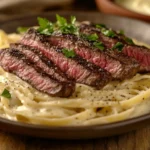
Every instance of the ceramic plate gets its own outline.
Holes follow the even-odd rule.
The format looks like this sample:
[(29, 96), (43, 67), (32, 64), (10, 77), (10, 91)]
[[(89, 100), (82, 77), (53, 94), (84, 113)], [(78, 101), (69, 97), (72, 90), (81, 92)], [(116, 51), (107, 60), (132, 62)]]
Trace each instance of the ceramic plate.
[[(51, 127), (38, 125), (26, 124), (18, 122), (11, 121), (6, 119), (0, 118), (0, 129), (2, 130), (11, 132), (19, 134), (32, 136), (49, 138), (58, 139), (82, 139), (103, 137), (121, 134), (133, 130), (137, 129), (146, 125), (150, 123), (150, 114), (149, 114), (136, 118), (115, 123), (103, 125), (85, 126), (84, 127), (80, 126), (68, 127)], [(103, 23), (112, 28), (118, 30), (123, 29), (127, 35), (131, 37), (146, 43), (150, 45), (150, 39), (149, 41), (150, 33), (150, 25), (146, 23), (131, 19), (113, 16), (101, 14), (99, 13), (91, 13), (85, 12), (81, 13), (73, 12), (63, 12), (59, 13), (57, 12), (59, 14), (64, 16), (65, 17), (69, 18), (71, 14), (72, 15), (76, 15), (78, 21), (89, 20), (95, 23)], [(14, 32), (15, 32), (17, 27), (20, 26), (32, 26), (37, 24), (37, 16), (45, 17), (48, 18), (53, 21), (55, 20), (55, 16), (56, 12), (51, 13), (45, 14), (40, 14), (32, 16), (23, 16), (25, 17), (15, 19), (0, 23), (0, 28), (4, 30), (9, 33)]]

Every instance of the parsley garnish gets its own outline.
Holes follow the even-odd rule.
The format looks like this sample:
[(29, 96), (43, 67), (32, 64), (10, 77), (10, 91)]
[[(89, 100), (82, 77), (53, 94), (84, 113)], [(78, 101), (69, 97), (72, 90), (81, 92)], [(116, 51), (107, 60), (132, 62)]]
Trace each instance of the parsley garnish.
[(104, 46), (102, 42), (94, 42), (93, 45), (97, 48), (101, 50), (104, 50)]
[(74, 50), (64, 48), (63, 50), (62, 48), (62, 52), (66, 57), (71, 58), (75, 57), (76, 54), (75, 54)]
[(86, 35), (85, 34), (81, 35), (81, 37), (93, 43), (93, 46), (101, 50), (104, 50), (104, 46), (103, 43), (98, 41), (98, 36), (95, 32), (94, 34)]
[(119, 30), (118, 33), (118, 34), (123, 35), (124, 35), (124, 31), (123, 30)]
[(134, 44), (133, 40), (127, 37), (125, 37), (125, 41), (129, 44)]
[(37, 20), (38, 18), (39, 28), (37, 30), (40, 34), (49, 35), (51, 35), (54, 31), (54, 27), (53, 23), (48, 20), (44, 18), (38, 17)]
[(57, 14), (56, 17), (57, 21), (56, 24), (58, 27), (58, 28), (62, 33), (67, 34), (78, 34), (78, 29), (75, 24), (76, 20), (76, 17), (75, 16), (71, 16), (70, 23), (68, 23), (66, 19), (64, 17), (60, 16)]
[(94, 34), (84, 35), (86, 34), (81, 35), (83, 38), (89, 41), (92, 41), (93, 42), (98, 40), (98, 36), (95, 32)]
[(106, 36), (111, 37), (115, 37), (116, 35), (114, 31), (105, 29), (104, 28), (100, 31)]
[(18, 33), (22, 33), (26, 32), (29, 28), (30, 27), (18, 27), (17, 30)]
[(117, 42), (112, 48), (112, 50), (118, 49), (118, 51), (122, 51), (122, 50), (124, 46), (121, 42)]
[(101, 28), (99, 29), (106, 28), (106, 25), (104, 24), (96, 24), (96, 28)]
[(67, 24), (67, 20), (63, 17), (62, 17), (57, 14), (56, 15), (56, 20), (57, 20), (56, 24), (59, 26), (66, 26)]
[(1, 95), (2, 96), (9, 99), (11, 98), (11, 96), (10, 92), (6, 89), (4, 89)]
[(68, 34), (78, 34), (78, 29), (75, 24), (76, 20), (76, 17), (75, 16), (71, 16), (70, 21), (70, 23), (67, 22), (66, 18), (63, 17), (58, 15), (57, 13), (56, 17), (56, 21), (57, 19), (56, 23), (53, 23), (48, 20), (44, 18), (39, 17), (37, 18), (38, 20), (39, 28), (37, 30), (40, 34), (49, 35), (53, 34), (54, 30), (59, 31), (61, 31), (61, 33)]
[(76, 19), (76, 17), (75, 16), (71, 16), (71, 24), (74, 25), (75, 25)]

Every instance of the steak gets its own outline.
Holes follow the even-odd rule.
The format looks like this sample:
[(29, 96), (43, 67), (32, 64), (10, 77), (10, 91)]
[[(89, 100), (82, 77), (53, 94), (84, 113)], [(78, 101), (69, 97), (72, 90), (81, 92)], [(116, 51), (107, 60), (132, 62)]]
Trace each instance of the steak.
[[(22, 44), (27, 45), (39, 50), (42, 54), (43, 55), (53, 62), (57, 67), (59, 67), (62, 72), (65, 72), (68, 77), (74, 79), (76, 82), (92, 86), (97, 88), (98, 89), (99, 89), (106, 85), (111, 79), (111, 75), (106, 71), (102, 69), (97, 67), (78, 56), (77, 56), (73, 58), (68, 58), (62, 53), (62, 49), (60, 48), (55, 47), (51, 46), (49, 42), (49, 38), (36, 32), (34, 29), (30, 29), (27, 34), (25, 34), (21, 41)], [(98, 68), (99, 69), (96, 69), (94, 68)]]
[(57, 69), (59, 68), (52, 63), (54, 62), (52, 62), (41, 54), (39, 51), (31, 47), (20, 44), (11, 44), (11, 48), (17, 49), (19, 51), (25, 55), (26, 57), (27, 58), (38, 67), (41, 69), (42, 69), (42, 71), (51, 76), (51, 78), (55, 79), (61, 82), (68, 82), (72, 83), (70, 81), (63, 72), (59, 69)]
[(101, 30), (94, 27), (86, 24), (82, 24), (80, 27), (80, 31), (85, 34), (91, 34), (96, 33), (98, 36), (100, 41), (102, 41), (105, 46), (110, 49), (111, 48), (118, 42), (122, 42), (124, 45), (122, 52), (126, 55), (135, 59), (139, 62), (140, 66), (139, 72), (150, 72), (150, 49), (147, 48), (143, 46), (138, 46), (130, 42), (128, 42), (129, 38), (123, 35), (117, 34), (115, 31), (116, 36), (112, 38), (113, 37), (108, 37), (101, 33)]
[[(72, 35), (54, 35), (47, 37), (42, 37), (45, 38), (45, 41), (49, 42), (51, 45), (56, 46), (60, 48), (64, 48), (73, 49), (77, 55), (96, 65), (97, 66), (102, 68), (106, 70), (111, 74), (114, 79), (119, 79), (121, 80), (132, 77), (136, 74), (139, 67), (139, 65), (135, 60), (131, 59), (130, 58), (119, 53), (116, 56), (116, 52), (111, 51), (102, 51), (92, 46), (92, 44), (85, 40), (77, 37), (78, 36)], [(122, 58), (121, 60), (118, 58), (119, 54)]]
[(42, 92), (44, 92), (52, 96), (68, 97), (69, 96), (73, 93), (74, 89), (74, 87), (72, 84), (68, 84), (60, 82), (51, 78), (45, 74), (45, 73), (40, 70), (40, 73), (37, 68), (33, 66), (33, 64), (21, 53), (18, 50), (14, 49), (5, 49), (0, 52), (0, 65), (4, 70), (12, 73), (17, 75), (19, 77), (25, 81), (29, 83), (38, 90)]

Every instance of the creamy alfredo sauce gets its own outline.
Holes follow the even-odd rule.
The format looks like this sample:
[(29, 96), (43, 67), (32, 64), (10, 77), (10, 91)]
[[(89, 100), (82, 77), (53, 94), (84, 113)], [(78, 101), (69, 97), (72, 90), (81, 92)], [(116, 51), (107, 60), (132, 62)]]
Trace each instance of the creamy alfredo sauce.
[(150, 15), (150, 0), (115, 0), (115, 2), (119, 5), (131, 10), (142, 14)]

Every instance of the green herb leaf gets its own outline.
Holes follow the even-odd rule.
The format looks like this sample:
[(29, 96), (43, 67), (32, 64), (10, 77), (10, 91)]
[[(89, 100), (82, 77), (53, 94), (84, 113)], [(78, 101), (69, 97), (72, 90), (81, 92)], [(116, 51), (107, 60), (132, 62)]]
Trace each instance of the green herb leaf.
[(44, 18), (38, 17), (37, 20), (38, 18), (39, 28), (37, 30), (40, 34), (49, 35), (51, 35), (54, 31), (54, 27), (53, 23), (52, 23), (48, 20)]
[(71, 16), (71, 24), (74, 25), (76, 21), (76, 17), (75, 16)]
[(28, 27), (18, 27), (17, 30), (18, 33), (24, 33), (30, 28)]
[(56, 20), (58, 21), (55, 23), (59, 26), (66, 26), (67, 25), (67, 21), (64, 17), (60, 16), (57, 14), (56, 15)]
[(129, 44), (134, 44), (133, 40), (127, 37), (125, 37), (125, 41)]
[(96, 24), (96, 28), (101, 28), (99, 29), (106, 28), (106, 25), (104, 24)]
[(49, 28), (43, 29), (39, 28), (38, 31), (39, 32), (41, 33), (39, 34), (50, 35), (53, 33), (53, 28)]
[(75, 26), (76, 18), (75, 16), (71, 16), (70, 21), (70, 22), (69, 24), (65, 18), (60, 16), (57, 14), (56, 17), (57, 21), (56, 24), (58, 27), (58, 28), (62, 33), (67, 34), (78, 34), (78, 28)]
[(124, 46), (121, 42), (117, 42), (112, 48), (112, 50), (118, 49), (118, 51), (122, 51), (122, 50)]
[(49, 20), (48, 20), (45, 18), (38, 17), (37, 19), (40, 27), (44, 29), (45, 27), (46, 29), (48, 25), (49, 26), (50, 23)]
[(6, 89), (5, 88), (1, 95), (2, 96), (9, 99), (11, 98), (11, 96), (10, 92)]
[(115, 31), (104, 29), (104, 28), (100, 31), (106, 36), (111, 37), (115, 37), (117, 35), (113, 32)]
[(123, 30), (119, 30), (118, 33), (118, 34), (123, 35), (124, 35), (124, 31)]
[(80, 36), (87, 40), (93, 42), (98, 40), (98, 35), (95, 33), (93, 34), (88, 35), (84, 34)]
[(63, 50), (62, 48), (62, 52), (66, 57), (71, 58), (75, 57), (76, 54), (75, 54), (74, 50), (72, 50), (64, 48)]
[(60, 29), (62, 33), (67, 34), (76, 34), (77, 32), (77, 28), (73, 25), (69, 24), (66, 26), (62, 26), (58, 29)]
[(104, 46), (102, 42), (94, 42), (93, 45), (97, 48), (101, 50), (104, 50)]

